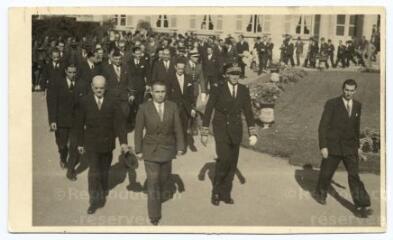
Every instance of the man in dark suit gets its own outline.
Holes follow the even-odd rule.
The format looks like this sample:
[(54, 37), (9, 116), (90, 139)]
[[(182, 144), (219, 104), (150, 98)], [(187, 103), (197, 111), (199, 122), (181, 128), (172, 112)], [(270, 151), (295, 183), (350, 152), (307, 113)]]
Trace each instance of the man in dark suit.
[(149, 63), (142, 56), (142, 50), (138, 47), (133, 48), (133, 56), (128, 64), (129, 70), (129, 75), (128, 73), (129, 80), (128, 80), (130, 92), (131, 99), (133, 103), (135, 113), (137, 112), (139, 105), (144, 102), (145, 92), (147, 90), (150, 88), (149, 75), (150, 70), (149, 69)]
[(208, 46), (207, 49), (207, 53), (206, 57), (202, 60), (202, 67), (208, 88), (209, 90), (213, 88), (213, 87), (217, 87), (219, 83), (222, 79), (221, 78), (222, 75), (218, 58), (217, 57), (214, 53), (212, 46)]
[(44, 66), (43, 71), (43, 72), (40, 77), (40, 84), (43, 90), (44, 89), (48, 89), (59, 79), (63, 78), (64, 76), (64, 65), (65, 64), (60, 61), (60, 55), (59, 51), (56, 49), (52, 51), (51, 56), (51, 61)]
[(127, 119), (130, 113), (130, 109), (129, 98), (131, 90), (129, 84), (129, 77), (128, 70), (126, 65), (122, 64), (122, 57), (119, 51), (117, 49), (113, 52), (111, 64), (106, 65), (103, 70), (103, 75), (106, 80), (106, 86), (107, 94), (112, 96), (118, 103), (123, 115), (124, 119)]
[(251, 106), (250, 94), (247, 87), (238, 83), (239, 77), (241, 70), (238, 66), (228, 66), (226, 70), (227, 83), (224, 84), (211, 93), (207, 103), (202, 125), (201, 138), (202, 145), (207, 145), (207, 137), (209, 130), (210, 121), (213, 110), (215, 110), (213, 122), (213, 133), (216, 144), (217, 160), (211, 200), (213, 205), (219, 205), (220, 200), (233, 205), (234, 201), (231, 197), (232, 183), (237, 166), (240, 144), (242, 140), (242, 112), (245, 116), (249, 131), (249, 144), (253, 146), (257, 141), (257, 133), (254, 125), (254, 118)]
[(361, 104), (353, 98), (357, 88), (357, 83), (352, 78), (344, 81), (342, 88), (343, 92), (342, 96), (331, 99), (326, 102), (319, 126), (319, 144), (322, 157), (319, 179), (314, 197), (320, 204), (326, 204), (327, 193), (333, 176), (340, 162), (343, 161), (345, 167), (348, 173), (348, 179), (350, 191), (357, 211), (360, 217), (367, 217), (370, 212), (370, 198), (359, 176), (359, 142), (360, 128)]
[(194, 139), (191, 130), (192, 119), (196, 117), (196, 114), (194, 98), (194, 86), (193, 80), (191, 76), (185, 73), (185, 62), (177, 62), (175, 67), (176, 71), (175, 79), (173, 79), (168, 90), (168, 99), (176, 103), (178, 107), (179, 113), (180, 118), (184, 135), (185, 143), (185, 151), (189, 147), (191, 151), (196, 152), (197, 150), (194, 144)]
[[(185, 149), (184, 145), (183, 132), (179, 115), (179, 111), (176, 104), (170, 101), (165, 101), (166, 91), (166, 84), (161, 82), (154, 82), (152, 88), (152, 101), (148, 101), (140, 106), (136, 117), (135, 136), (135, 152), (137, 157), (144, 160), (147, 179), (148, 203), (148, 213), (150, 220), (153, 225), (157, 225), (161, 217), (161, 201), (166, 193), (165, 191), (168, 179), (171, 172), (172, 161), (175, 157), (183, 154)], [(143, 137), (144, 128), (146, 133)]]
[(103, 74), (102, 73), (102, 69), (94, 62), (96, 61), (94, 53), (92, 51), (88, 51), (87, 53), (86, 60), (83, 60), (80, 65), (78, 73), (79, 73), (78, 78), (79, 79), (85, 83), (83, 84), (90, 85), (92, 80), (94, 76)]
[(244, 63), (242, 59), (244, 55), (245, 52), (249, 52), (249, 43), (244, 40), (244, 36), (243, 35), (239, 35), (239, 40), (236, 45), (236, 49), (238, 54), (238, 63), (241, 68), (242, 73), (240, 77), (241, 78), (247, 77), (245, 75), (245, 68), (246, 64)]
[(153, 69), (152, 76), (152, 82), (161, 81), (168, 85), (166, 86), (168, 87), (170, 82), (175, 76), (175, 72), (174, 63), (171, 59), (171, 54), (169, 49), (165, 48), (162, 52), (162, 60), (158, 61), (155, 65)]
[(346, 47), (343, 43), (342, 40), (339, 40), (337, 51), (336, 61), (335, 63), (335, 67), (337, 67), (339, 62), (341, 62), (341, 67), (344, 68), (346, 67), (346, 61), (345, 57), (346, 51)]
[(80, 154), (85, 154), (88, 160), (89, 165), (88, 176), (88, 185), (90, 206), (87, 211), (88, 214), (94, 214), (97, 209), (104, 206), (106, 197), (109, 193), (108, 180), (109, 171), (112, 160), (112, 152), (115, 147), (115, 138), (118, 137), (121, 147), (121, 151), (125, 153), (129, 152), (129, 148), (127, 144), (127, 137), (124, 120), (119, 106), (114, 98), (105, 93), (106, 83), (105, 77), (98, 75), (93, 78), (91, 86), (93, 91), (81, 99), (78, 110), (77, 119), (75, 127), (77, 132), (78, 150)]
[(80, 98), (86, 94), (88, 88), (80, 81), (76, 81), (76, 77), (77, 69), (75, 65), (69, 65), (65, 70), (65, 77), (58, 79), (55, 83), (51, 85), (47, 92), (47, 101), (50, 130), (55, 132), (56, 142), (60, 156), (60, 166), (64, 169), (68, 167), (67, 177), (72, 181), (76, 180), (76, 177), (74, 169), (75, 165), (79, 158), (77, 151), (76, 141), (76, 137), (75, 133), (72, 129), (74, 125), (75, 118)]
[(263, 41), (261, 41), (260, 37), (257, 37), (257, 41), (255, 44), (254, 48), (256, 48), (258, 54), (259, 62), (259, 68), (258, 75), (259, 75), (264, 71), (266, 71), (268, 56), (268, 50), (267, 39), (265, 35), (263, 38)]

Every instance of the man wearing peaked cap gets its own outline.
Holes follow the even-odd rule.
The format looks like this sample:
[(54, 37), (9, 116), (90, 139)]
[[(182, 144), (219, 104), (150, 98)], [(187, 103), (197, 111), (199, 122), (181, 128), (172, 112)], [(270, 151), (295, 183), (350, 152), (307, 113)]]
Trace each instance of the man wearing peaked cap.
[(215, 110), (213, 125), (213, 133), (216, 144), (216, 151), (218, 158), (216, 164), (211, 201), (213, 205), (218, 205), (221, 200), (229, 205), (235, 203), (231, 196), (232, 183), (237, 166), (240, 144), (242, 140), (242, 121), (241, 112), (245, 115), (250, 137), (249, 138), (249, 143), (252, 147), (257, 141), (257, 134), (251, 104), (250, 93), (247, 87), (238, 83), (239, 77), (241, 73), (241, 67), (230, 65), (225, 67), (225, 75), (227, 82), (221, 85), (213, 91), (212, 91), (207, 103), (202, 125), (201, 138), (202, 144), (206, 146), (208, 138), (210, 120), (213, 110)]

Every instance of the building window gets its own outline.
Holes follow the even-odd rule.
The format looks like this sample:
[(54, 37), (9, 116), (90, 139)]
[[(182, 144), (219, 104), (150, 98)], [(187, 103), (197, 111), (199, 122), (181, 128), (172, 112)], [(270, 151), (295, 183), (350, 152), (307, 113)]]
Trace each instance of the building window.
[(196, 27), (196, 15), (191, 15), (190, 18), (190, 27), (191, 29), (195, 29)]
[(116, 25), (118, 25), (119, 17), (119, 15), (114, 15), (112, 18), (112, 23)]
[(295, 33), (301, 35), (309, 35), (311, 34), (312, 24), (313, 17), (308, 15), (301, 15), (299, 16), (298, 17), (297, 24), (296, 26)]
[(345, 15), (337, 15), (336, 28), (336, 35), (339, 36), (344, 36), (345, 31), (345, 27), (346, 17)]
[(204, 30), (214, 30), (214, 24), (212, 20), (211, 15), (204, 15), (203, 20), (201, 24), (201, 29)]
[(238, 31), (242, 31), (242, 15), (237, 15), (236, 18), (236, 30)]
[(126, 15), (120, 15), (120, 26), (126, 26)]
[(223, 16), (222, 15), (218, 15), (217, 18), (217, 30), (222, 30), (223, 26)]
[(351, 15), (349, 19), (349, 28), (348, 35), (351, 36), (356, 36), (357, 32), (356, 23), (357, 25), (358, 16), (356, 15)]
[(168, 28), (169, 26), (168, 18), (167, 15), (159, 15), (158, 20), (157, 18), (156, 26), (159, 28)]
[(249, 22), (246, 28), (246, 30), (247, 32), (258, 33), (262, 32), (262, 28), (261, 17), (260, 15), (251, 15), (250, 18)]

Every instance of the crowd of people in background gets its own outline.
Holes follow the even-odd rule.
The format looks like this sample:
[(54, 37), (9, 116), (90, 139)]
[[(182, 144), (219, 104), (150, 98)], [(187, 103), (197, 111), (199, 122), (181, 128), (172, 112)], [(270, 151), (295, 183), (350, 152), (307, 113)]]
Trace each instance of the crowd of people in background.
[[(46, 65), (53, 61), (58, 61), (63, 64), (72, 63), (79, 66), (88, 59), (98, 65), (110, 64), (115, 50), (119, 51), (122, 57), (122, 64), (126, 64), (134, 54), (134, 49), (138, 49), (137, 54), (146, 61), (148, 69), (147, 75), (151, 81), (155, 63), (162, 59), (164, 49), (168, 49), (170, 53), (170, 58), (174, 60), (188, 58), (190, 52), (198, 52), (200, 56), (198, 62), (202, 64), (204, 74), (209, 80), (222, 74), (223, 66), (229, 63), (238, 63), (242, 70), (241, 78), (245, 77), (245, 70), (247, 66), (260, 74), (267, 71), (270, 66), (274, 65), (273, 58), (273, 51), (280, 51), (278, 64), (283, 64), (294, 67), (301, 66), (308, 68), (316, 68), (321, 66), (346, 68), (352, 65), (370, 67), (380, 49), (380, 34), (375, 24), (369, 41), (365, 36), (360, 38), (354, 37), (350, 40), (345, 41), (339, 40), (338, 45), (334, 45), (331, 39), (312, 37), (308, 39), (297, 38), (287, 34), (283, 35), (283, 43), (276, 49), (270, 36), (256, 37), (253, 45), (247, 42), (241, 34), (236, 38), (229, 35), (225, 38), (220, 38), (216, 36), (199, 36), (192, 32), (183, 34), (171, 33), (154, 33), (148, 34), (138, 31), (134, 32), (114, 31), (112, 39), (107, 35), (99, 39), (95, 36), (78, 38), (71, 36), (44, 36), (43, 38), (33, 37), (32, 49), (33, 85), (36, 89), (45, 89), (48, 80)], [(211, 63), (205, 58), (212, 53), (218, 67), (211, 67)], [(58, 52), (59, 59), (53, 60), (53, 51)]]

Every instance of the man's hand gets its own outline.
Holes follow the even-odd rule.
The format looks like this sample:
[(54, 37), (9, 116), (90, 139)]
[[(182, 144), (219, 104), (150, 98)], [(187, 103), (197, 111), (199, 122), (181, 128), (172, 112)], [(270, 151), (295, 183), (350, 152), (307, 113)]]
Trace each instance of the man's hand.
[(85, 152), (85, 150), (83, 146), (78, 146), (77, 149), (80, 155), (83, 155)]
[(206, 93), (201, 93), (201, 102), (204, 103), (206, 102)]
[(122, 153), (126, 153), (130, 152), (130, 149), (128, 145), (126, 144), (121, 144), (121, 151)]
[(130, 97), (129, 95), (128, 101), (129, 103), (133, 103), (134, 99), (135, 101), (135, 96), (131, 95)]
[(193, 108), (191, 111), (191, 117), (194, 118), (196, 117), (196, 112)]
[(358, 156), (361, 161), (366, 162), (368, 159), (366, 155), (365, 155), (361, 149), (358, 149)]
[(177, 151), (177, 156), (180, 156), (184, 154), (184, 152), (182, 151)]
[(57, 124), (55, 122), (51, 122), (53, 123), (50, 123), (50, 131), (56, 131), (57, 129)]
[(327, 148), (323, 148), (319, 151), (321, 151), (321, 154), (323, 159), (327, 159), (328, 157), (328, 149)]
[(138, 160), (143, 160), (143, 153), (138, 153), (135, 155)]
[(258, 139), (257, 138), (255, 135), (253, 135), (249, 137), (249, 145), (251, 146), (255, 146), (255, 144), (256, 144)]
[(201, 141), (202, 145), (206, 147), (208, 142), (208, 136), (206, 135), (201, 135)]

